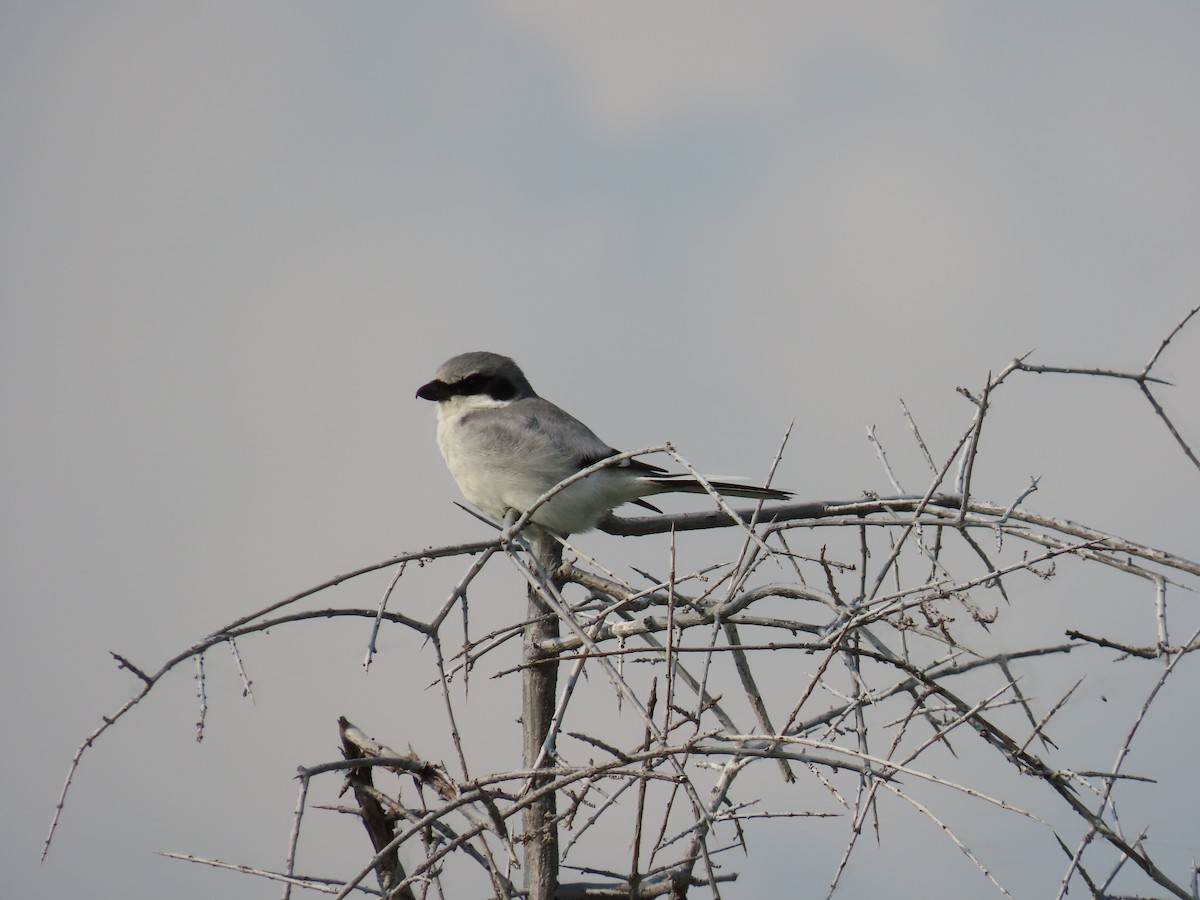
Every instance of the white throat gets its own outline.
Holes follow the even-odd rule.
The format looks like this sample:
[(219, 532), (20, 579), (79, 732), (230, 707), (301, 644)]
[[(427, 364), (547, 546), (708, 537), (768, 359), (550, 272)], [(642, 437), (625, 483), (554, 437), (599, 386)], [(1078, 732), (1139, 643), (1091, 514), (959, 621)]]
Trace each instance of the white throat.
[(481, 394), (473, 395), (456, 395), (437, 402), (437, 415), (439, 422), (451, 420), (473, 410), (502, 408), (510, 405), (511, 401), (505, 400), (497, 400), (487, 395)]

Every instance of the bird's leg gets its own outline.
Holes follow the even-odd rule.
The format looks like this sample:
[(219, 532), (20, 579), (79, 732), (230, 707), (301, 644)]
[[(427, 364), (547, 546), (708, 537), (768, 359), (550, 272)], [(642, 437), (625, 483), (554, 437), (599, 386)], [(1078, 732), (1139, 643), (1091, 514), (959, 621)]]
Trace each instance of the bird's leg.
[(502, 549), (508, 549), (513, 539), (513, 527), (520, 516), (519, 510), (510, 508), (506, 510), (504, 518), (504, 526), (501, 532), (500, 539)]

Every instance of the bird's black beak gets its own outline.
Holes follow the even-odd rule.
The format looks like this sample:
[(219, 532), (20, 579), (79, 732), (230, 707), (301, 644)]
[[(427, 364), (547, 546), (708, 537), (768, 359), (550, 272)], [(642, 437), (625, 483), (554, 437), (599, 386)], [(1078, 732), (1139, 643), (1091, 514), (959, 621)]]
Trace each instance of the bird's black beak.
[(434, 380), (420, 387), (415, 394), (417, 398), (433, 401), (440, 401), (452, 395), (452, 392), (447, 384), (438, 380)]

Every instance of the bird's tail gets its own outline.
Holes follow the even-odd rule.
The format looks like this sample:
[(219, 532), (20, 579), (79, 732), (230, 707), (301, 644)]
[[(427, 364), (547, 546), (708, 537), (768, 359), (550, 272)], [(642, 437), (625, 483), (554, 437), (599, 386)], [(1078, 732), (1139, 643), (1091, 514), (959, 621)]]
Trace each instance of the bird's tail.
[[(792, 492), (765, 487), (751, 486), (709, 479), (708, 484), (720, 494), (727, 496), (758, 500), (788, 500), (793, 496)], [(645, 480), (654, 484), (663, 492), (707, 493), (706, 487), (690, 475), (679, 473), (653, 477)]]

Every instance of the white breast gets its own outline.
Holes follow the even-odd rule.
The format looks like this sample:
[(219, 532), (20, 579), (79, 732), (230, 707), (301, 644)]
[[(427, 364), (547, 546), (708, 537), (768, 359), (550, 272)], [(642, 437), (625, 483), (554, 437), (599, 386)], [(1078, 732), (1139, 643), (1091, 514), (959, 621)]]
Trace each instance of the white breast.
[[(470, 434), (471, 423), (468, 417), (473, 410), (502, 407), (508, 404), (480, 397), (455, 397), (438, 403), (437, 441), (449, 469), (464, 497), (471, 503), (499, 522), (510, 508), (524, 513), (540, 496), (574, 472), (555, 458), (537, 458), (536, 449), (484, 446)], [(537, 510), (531, 521), (563, 536), (591, 530), (606, 513), (614, 507), (655, 490), (627, 469), (605, 469), (569, 486)]]

